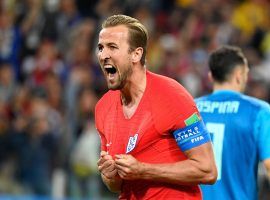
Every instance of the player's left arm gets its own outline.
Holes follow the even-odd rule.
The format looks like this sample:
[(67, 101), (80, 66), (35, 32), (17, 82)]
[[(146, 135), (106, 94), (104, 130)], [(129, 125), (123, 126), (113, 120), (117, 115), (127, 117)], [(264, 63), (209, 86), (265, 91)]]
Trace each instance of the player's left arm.
[[(181, 118), (177, 117), (166, 117), (166, 121), (174, 122), (172, 127), (173, 135), (177, 144), (182, 151), (186, 155), (187, 159), (185, 160), (173, 163), (156, 164), (144, 163), (140, 162), (130, 155), (117, 155), (115, 161), (118, 172), (121, 178), (131, 180), (138, 179), (151, 180), (183, 185), (184, 184), (214, 184), (217, 178), (217, 171), (210, 136), (198, 112), (194, 106), (191, 99), (187, 113), (183, 118), (187, 120), (181, 120)], [(174, 112), (172, 108), (170, 113)], [(183, 126), (183, 121), (186, 123)]]
[(118, 173), (122, 179), (131, 180), (142, 179), (183, 185), (198, 184), (214, 184), (216, 180), (217, 176), (217, 172), (214, 159), (211, 142), (208, 142), (197, 147), (185, 151), (185, 155), (188, 156), (186, 160), (173, 163), (156, 164), (152, 164), (140, 162), (130, 155), (116, 155), (116, 168), (118, 169)]

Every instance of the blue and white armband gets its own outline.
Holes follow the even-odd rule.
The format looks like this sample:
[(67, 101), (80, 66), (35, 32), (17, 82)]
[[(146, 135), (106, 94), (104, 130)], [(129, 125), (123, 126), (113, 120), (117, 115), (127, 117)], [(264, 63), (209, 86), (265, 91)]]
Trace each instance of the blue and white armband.
[(201, 145), (210, 141), (211, 141), (210, 135), (205, 126), (204, 122), (201, 120), (194, 123), (192, 124), (180, 129), (174, 131), (173, 134), (176, 141), (178, 145), (181, 149), (183, 151), (185, 151)]

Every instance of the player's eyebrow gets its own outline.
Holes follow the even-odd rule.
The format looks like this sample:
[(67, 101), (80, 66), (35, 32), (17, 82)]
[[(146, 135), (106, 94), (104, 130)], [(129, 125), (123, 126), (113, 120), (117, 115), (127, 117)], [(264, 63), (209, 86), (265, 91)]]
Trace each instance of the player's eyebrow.
[(113, 42), (109, 42), (107, 43), (98, 43), (98, 47), (100, 45), (104, 46), (104, 45), (108, 46), (111, 45), (115, 45), (117, 44)]

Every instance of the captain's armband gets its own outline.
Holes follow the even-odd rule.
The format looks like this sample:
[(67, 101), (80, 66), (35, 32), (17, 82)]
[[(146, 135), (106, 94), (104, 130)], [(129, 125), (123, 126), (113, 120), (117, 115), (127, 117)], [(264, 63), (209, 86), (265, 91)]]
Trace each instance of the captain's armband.
[(206, 128), (202, 120), (192, 124), (180, 129), (174, 131), (173, 134), (176, 141), (178, 145), (181, 149), (183, 151), (185, 151), (201, 145), (210, 141), (211, 141), (209, 133)]

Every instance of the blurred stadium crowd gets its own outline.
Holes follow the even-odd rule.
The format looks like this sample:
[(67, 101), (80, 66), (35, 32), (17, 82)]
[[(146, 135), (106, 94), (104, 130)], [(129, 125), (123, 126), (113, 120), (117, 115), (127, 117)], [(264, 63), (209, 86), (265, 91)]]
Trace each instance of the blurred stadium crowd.
[(172, 77), (184, 85), (194, 97), (209, 92), (211, 87), (207, 79), (207, 64), (208, 54), (215, 48), (222, 44), (232, 44), (240, 46), (244, 51), (249, 60), (250, 70), (249, 84), (246, 93), (270, 102), (270, 1), (266, 0), (108, 0), (1, 0), (0, 27), (0, 193), (12, 195), (28, 195), (62, 197), (93, 197), (106, 196), (106, 190), (101, 183), (96, 170), (96, 162), (99, 152), (99, 141), (94, 124), (94, 107), (97, 100), (107, 89), (95, 55), (97, 38), (101, 21), (113, 14), (123, 13), (137, 18), (149, 29), (150, 39), (147, 61), (147, 67), (152, 71)]

